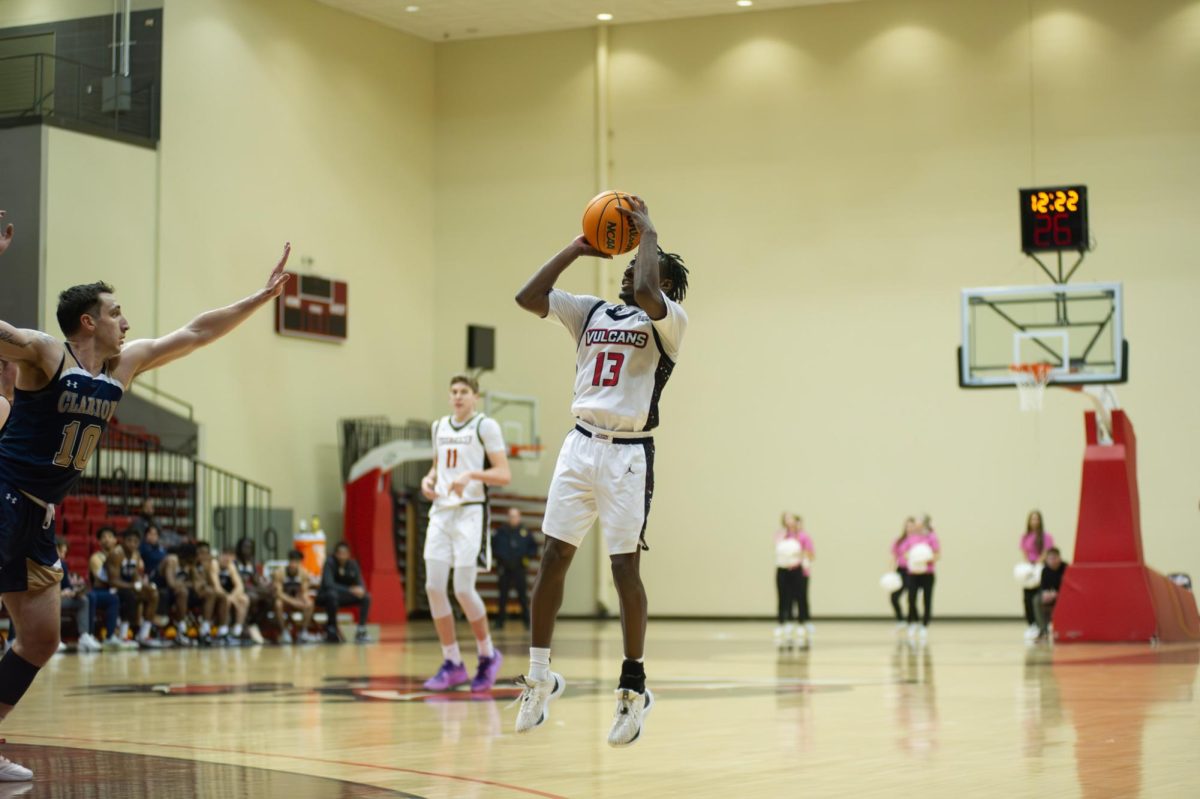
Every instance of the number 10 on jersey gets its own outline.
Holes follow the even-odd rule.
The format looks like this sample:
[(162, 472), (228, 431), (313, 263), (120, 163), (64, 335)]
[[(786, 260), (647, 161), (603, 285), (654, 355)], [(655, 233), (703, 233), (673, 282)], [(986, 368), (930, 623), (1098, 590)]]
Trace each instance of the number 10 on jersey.
[(610, 387), (618, 384), (625, 357), (623, 353), (611, 352), (600, 352), (597, 356), (592, 385), (599, 387)]

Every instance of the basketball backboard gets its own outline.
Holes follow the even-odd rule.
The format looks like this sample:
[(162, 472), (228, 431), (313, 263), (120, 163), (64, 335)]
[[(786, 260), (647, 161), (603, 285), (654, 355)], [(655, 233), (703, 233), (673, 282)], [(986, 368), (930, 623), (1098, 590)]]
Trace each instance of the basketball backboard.
[(1125, 383), (1128, 375), (1128, 346), (1123, 334), (1122, 284), (1118, 283), (1092, 283), (962, 289), (961, 302), (961, 344), (958, 351), (959, 385), (964, 388), (1008, 387), (1017, 385), (1016, 365), (1049, 364), (1051, 384), (1092, 384)]
[(484, 413), (494, 419), (500, 424), (508, 450), (508, 456), (513, 459), (524, 460), (537, 459), (542, 451), (538, 425), (538, 401), (536, 397), (489, 391), (484, 392)]

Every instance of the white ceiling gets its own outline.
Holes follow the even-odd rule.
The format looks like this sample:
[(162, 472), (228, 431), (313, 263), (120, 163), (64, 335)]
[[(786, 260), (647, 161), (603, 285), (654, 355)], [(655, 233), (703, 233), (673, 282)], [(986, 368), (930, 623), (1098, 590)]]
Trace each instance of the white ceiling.
[[(733, 0), (317, 0), (323, 4), (365, 17), (425, 39), (436, 41), (509, 35), (587, 27), (600, 24), (595, 15), (604, 12), (613, 14), (612, 24), (616, 24), (738, 13), (842, 2), (855, 2), (859, 0), (753, 0), (753, 7), (739, 8)], [(416, 11), (408, 12), (407, 7), (418, 7)]]

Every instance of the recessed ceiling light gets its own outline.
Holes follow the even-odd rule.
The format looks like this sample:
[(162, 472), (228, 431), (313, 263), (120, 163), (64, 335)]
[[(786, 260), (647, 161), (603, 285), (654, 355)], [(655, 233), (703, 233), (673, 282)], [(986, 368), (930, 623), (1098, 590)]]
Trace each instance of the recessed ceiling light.
[(737, 0), (736, 5), (740, 7), (749, 7), (753, 5), (753, 0)]
[(600, 21), (610, 21), (613, 19), (613, 15), (610, 13), (599, 13), (596, 18)]
[(411, 13), (419, 11), (420, 7), (416, 5), (410, 5), (405, 8), (405, 11)]

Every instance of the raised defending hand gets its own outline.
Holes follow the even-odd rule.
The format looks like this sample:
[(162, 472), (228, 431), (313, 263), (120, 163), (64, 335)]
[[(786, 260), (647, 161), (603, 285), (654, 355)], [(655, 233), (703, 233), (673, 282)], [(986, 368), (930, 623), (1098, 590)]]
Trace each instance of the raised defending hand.
[(285, 244), (284, 250), (281, 259), (273, 270), (268, 279), (265, 289), (269, 298), (279, 297), (289, 277), (285, 272), (286, 263), (290, 254), (290, 242)]
[(649, 216), (646, 203), (638, 196), (630, 195), (628, 199), (632, 208), (626, 208), (619, 203), (616, 210), (627, 218), (637, 229), (642, 236), (656, 235), (656, 230)]
[(579, 255), (598, 257), (608, 259), (612, 259), (611, 255), (602, 252), (594, 248), (587, 240), (585, 236), (581, 234), (572, 242), (576, 248)]
[[(0, 235), (0, 256), (6, 251), (12, 241), (14, 233), (14, 228), (12, 224), (7, 224)], [(0, 209), (0, 219), (3, 219), (7, 212)]]

